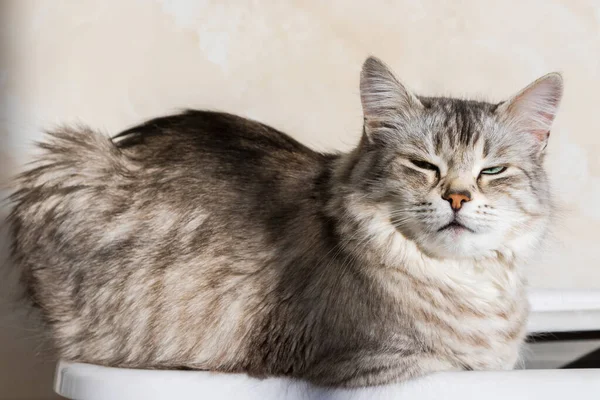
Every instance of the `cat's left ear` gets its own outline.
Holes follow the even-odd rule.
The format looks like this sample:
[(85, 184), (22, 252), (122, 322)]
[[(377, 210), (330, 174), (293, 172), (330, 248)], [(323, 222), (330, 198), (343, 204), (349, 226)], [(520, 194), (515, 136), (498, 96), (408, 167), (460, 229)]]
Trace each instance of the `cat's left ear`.
[(562, 76), (558, 73), (550, 73), (540, 78), (531, 84), (507, 101), (499, 105), (496, 112), (518, 131), (526, 132), (534, 136), (540, 143), (542, 149), (546, 147), (547, 140), (549, 136), (551, 127), (556, 115), (563, 93), (563, 81)]

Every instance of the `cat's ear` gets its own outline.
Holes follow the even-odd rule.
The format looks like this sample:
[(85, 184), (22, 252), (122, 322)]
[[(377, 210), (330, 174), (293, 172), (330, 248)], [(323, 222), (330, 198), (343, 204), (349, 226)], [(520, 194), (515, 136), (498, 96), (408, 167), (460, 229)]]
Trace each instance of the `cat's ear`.
[(361, 100), (365, 119), (366, 127), (374, 127), (388, 119), (399, 115), (404, 116), (410, 115), (417, 109), (423, 108), (423, 106), (416, 96), (411, 93), (407, 88), (396, 79), (394, 75), (386, 65), (375, 57), (369, 57), (364, 63), (362, 69), (360, 83)]
[(515, 95), (509, 100), (500, 104), (496, 112), (519, 131), (523, 132), (527, 132), (534, 136), (539, 142), (545, 148), (552, 124), (555, 118), (563, 93), (563, 79), (559, 73), (550, 73), (540, 78)]

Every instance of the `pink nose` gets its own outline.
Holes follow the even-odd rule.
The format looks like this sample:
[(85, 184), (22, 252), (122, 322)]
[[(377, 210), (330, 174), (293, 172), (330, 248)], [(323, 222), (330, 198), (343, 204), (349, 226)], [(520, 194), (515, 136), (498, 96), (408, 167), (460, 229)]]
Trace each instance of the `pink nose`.
[(471, 196), (470, 192), (466, 191), (450, 191), (445, 193), (442, 197), (443, 199), (448, 201), (451, 205), (452, 209), (456, 211), (461, 209), (463, 203), (471, 201)]

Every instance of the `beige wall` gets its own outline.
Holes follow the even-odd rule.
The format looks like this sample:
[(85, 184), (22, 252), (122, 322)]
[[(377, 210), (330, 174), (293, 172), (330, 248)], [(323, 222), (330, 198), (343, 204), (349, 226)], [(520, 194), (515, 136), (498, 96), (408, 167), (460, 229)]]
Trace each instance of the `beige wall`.
[[(592, 0), (487, 1), (473, 0), (451, 1), (424, 0), (378, 1), (209, 1), (185, 0), (41, 1), (7, 0), (0, 2), (0, 181), (19, 168), (29, 153), (31, 140), (41, 138), (41, 128), (60, 122), (82, 121), (111, 134), (145, 119), (186, 107), (210, 108), (237, 113), (275, 126), (317, 149), (348, 149), (358, 138), (362, 121), (358, 91), (358, 74), (362, 60), (371, 53), (389, 63), (407, 84), (422, 94), (452, 94), (502, 99), (542, 74), (556, 69), (565, 73), (566, 97), (552, 136), (548, 165), (563, 212), (552, 247), (528, 270), (533, 285), (547, 287), (600, 287), (600, 106), (600, 2)], [(15, 314), (0, 318), (0, 398), (41, 398), (49, 393), (50, 366), (34, 358), (33, 336)], [(45, 378), (29, 380), (26, 371)], [(5, 278), (0, 292), (13, 283)], [(12, 308), (4, 299), (0, 311)]]

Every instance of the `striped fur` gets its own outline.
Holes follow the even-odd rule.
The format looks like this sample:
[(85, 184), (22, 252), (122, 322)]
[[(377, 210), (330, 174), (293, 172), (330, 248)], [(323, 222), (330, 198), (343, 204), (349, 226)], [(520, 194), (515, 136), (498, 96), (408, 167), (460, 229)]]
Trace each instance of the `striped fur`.
[[(518, 359), (528, 311), (521, 268), (543, 239), (552, 209), (542, 161), (546, 138), (562, 92), (560, 76), (550, 75), (501, 105), (455, 99), (418, 97), (407, 90), (380, 61), (369, 58), (362, 69), (361, 92), (365, 114), (364, 136), (356, 149), (347, 154), (319, 154), (269, 126), (228, 114), (196, 111), (155, 119), (110, 138), (86, 128), (63, 128), (50, 132), (35, 165), (17, 178), (10, 221), (14, 242), (12, 254), (33, 302), (42, 310), (61, 358), (68, 360), (135, 368), (183, 368), (246, 373), (256, 376), (293, 376), (319, 385), (356, 387), (396, 382), (440, 370), (512, 369)], [(470, 200), (454, 213), (444, 195), (454, 190), (468, 191)], [(499, 175), (485, 175), (480, 171), (499, 165), (507, 167)]]

